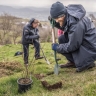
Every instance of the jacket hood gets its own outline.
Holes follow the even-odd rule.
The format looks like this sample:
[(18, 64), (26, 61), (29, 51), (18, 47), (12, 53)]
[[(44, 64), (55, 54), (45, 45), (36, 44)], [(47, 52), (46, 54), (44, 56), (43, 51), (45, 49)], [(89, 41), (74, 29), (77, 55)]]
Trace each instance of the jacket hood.
[(82, 5), (78, 5), (72, 4), (73, 5), (68, 5), (67, 8), (68, 15), (69, 14), (74, 17), (78, 19), (79, 20), (81, 20), (86, 14), (86, 12), (83, 6)]
[(33, 22), (34, 22), (35, 18), (31, 18), (33, 19), (30, 19), (29, 24), (31, 27)]
[(34, 18), (30, 19), (30, 20), (27, 25), (24, 25), (29, 27), (32, 28), (33, 28), (32, 23), (34, 22), (35, 18)]

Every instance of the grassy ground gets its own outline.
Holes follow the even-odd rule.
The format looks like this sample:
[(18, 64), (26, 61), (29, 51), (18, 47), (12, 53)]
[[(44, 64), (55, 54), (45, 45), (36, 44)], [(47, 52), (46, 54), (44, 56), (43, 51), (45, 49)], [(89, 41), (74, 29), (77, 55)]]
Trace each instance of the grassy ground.
[[(33, 59), (34, 50), (30, 45), (30, 53), (29, 60), (30, 62), (29, 73), (32, 72), (32, 76), (33, 84), (31, 89), (25, 93), (21, 94), (18, 93), (18, 90), (17, 79), (22, 77), (25, 69), (24, 69), (22, 56), (14, 57), (14, 53), (17, 51), (22, 51), (22, 46), (20, 45), (9, 45), (1, 46), (0, 49), (0, 62), (18, 62), (22, 65), (20, 65), (23, 69), (22, 71), (18, 72), (14, 72), (14, 74), (6, 76), (0, 78), (0, 96), (96, 96), (96, 68), (91, 69), (87, 71), (80, 73), (76, 73), (74, 68), (66, 69), (60, 69), (59, 74), (60, 75), (55, 75), (53, 74), (43, 78), (41, 80), (47, 80), (48, 82), (53, 84), (55, 82), (62, 81), (63, 85), (61, 89), (57, 89), (55, 90), (49, 91), (43, 88), (43, 86), (41, 84), (40, 80), (39, 80), (35, 78), (33, 74), (38, 74), (38, 73), (46, 75), (49, 72), (53, 72), (54, 66), (55, 65), (53, 51), (51, 49), (51, 44), (47, 42), (43, 48), (44, 52), (48, 59), (51, 63), (50, 65), (47, 64), (44, 59), (35, 61), (34, 63), (31, 63), (32, 57)], [(67, 61), (64, 56), (59, 55), (57, 56), (63, 59), (58, 63), (66, 63)], [(40, 45), (43, 46), (43, 45), (44, 44)], [(42, 53), (41, 54), (42, 56)]]

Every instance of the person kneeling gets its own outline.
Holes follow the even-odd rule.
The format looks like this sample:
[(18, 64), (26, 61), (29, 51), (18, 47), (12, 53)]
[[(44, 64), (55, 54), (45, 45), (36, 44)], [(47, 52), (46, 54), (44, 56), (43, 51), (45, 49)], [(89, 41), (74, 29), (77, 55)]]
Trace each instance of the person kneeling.
[(64, 35), (61, 35), (59, 38), (59, 44), (52, 44), (52, 49), (65, 56), (69, 62), (67, 64), (61, 65), (60, 66), (61, 68), (72, 67), (76, 67), (76, 72), (80, 72), (91, 68), (95, 67), (95, 63), (94, 62), (96, 59), (96, 29), (93, 23), (89, 18), (85, 16), (86, 14), (86, 12), (82, 5), (70, 5), (66, 7), (60, 2), (55, 2), (57, 3), (52, 4), (50, 11), (50, 14), (49, 19), (52, 25), (57, 28), (62, 30), (63, 32), (64, 30)]

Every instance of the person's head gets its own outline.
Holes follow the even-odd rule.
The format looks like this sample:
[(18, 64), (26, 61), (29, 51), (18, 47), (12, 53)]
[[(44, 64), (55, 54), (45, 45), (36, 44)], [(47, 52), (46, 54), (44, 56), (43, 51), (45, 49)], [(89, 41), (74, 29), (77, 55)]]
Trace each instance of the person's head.
[(50, 11), (50, 14), (53, 19), (61, 25), (59, 26), (63, 26), (63, 25), (67, 12), (66, 8), (62, 3), (58, 2), (55, 2), (57, 3), (52, 4)]
[(62, 28), (65, 18), (65, 15), (63, 13), (62, 15), (58, 16), (60, 17), (54, 18), (55, 21), (59, 23)]
[(39, 21), (33, 18), (29, 21), (30, 26), (34, 27), (32, 28), (37, 28), (38, 27)]

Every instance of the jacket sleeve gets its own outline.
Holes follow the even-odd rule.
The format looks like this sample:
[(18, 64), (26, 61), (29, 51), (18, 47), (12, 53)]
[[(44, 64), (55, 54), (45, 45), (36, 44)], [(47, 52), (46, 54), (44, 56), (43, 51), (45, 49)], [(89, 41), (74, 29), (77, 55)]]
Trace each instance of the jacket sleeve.
[(69, 28), (68, 34), (69, 42), (68, 43), (60, 44), (59, 45), (57, 48), (57, 52), (62, 53), (67, 53), (72, 52), (76, 50), (81, 46), (84, 36), (84, 25), (80, 22), (76, 23), (78, 24), (71, 25), (70, 30)]
[(29, 30), (27, 29), (22, 30), (24, 31), (24, 35), (27, 41), (28, 40), (37, 39), (39, 37), (36, 33), (36, 35), (31, 35), (29, 34)]
[(39, 31), (36, 27), (36, 31), (35, 35), (39, 35)]

